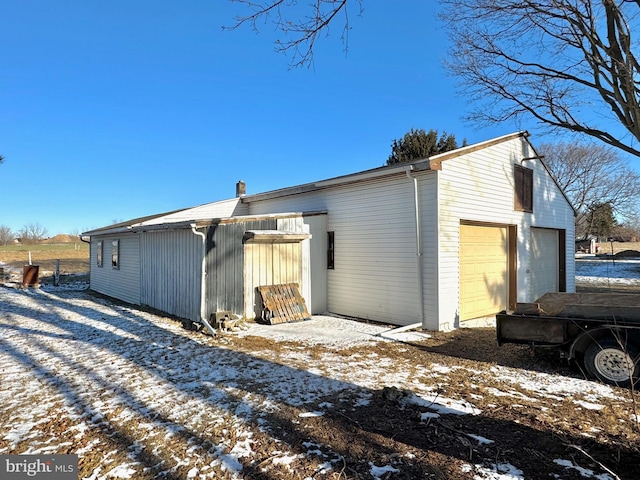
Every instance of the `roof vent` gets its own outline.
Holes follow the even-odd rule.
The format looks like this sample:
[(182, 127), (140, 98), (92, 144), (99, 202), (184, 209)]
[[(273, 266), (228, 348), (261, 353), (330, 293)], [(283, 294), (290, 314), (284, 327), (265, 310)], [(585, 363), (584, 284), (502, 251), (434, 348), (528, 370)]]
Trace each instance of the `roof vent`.
[(246, 185), (244, 181), (241, 180), (237, 182), (236, 187), (236, 196), (237, 198), (242, 197), (246, 195)]

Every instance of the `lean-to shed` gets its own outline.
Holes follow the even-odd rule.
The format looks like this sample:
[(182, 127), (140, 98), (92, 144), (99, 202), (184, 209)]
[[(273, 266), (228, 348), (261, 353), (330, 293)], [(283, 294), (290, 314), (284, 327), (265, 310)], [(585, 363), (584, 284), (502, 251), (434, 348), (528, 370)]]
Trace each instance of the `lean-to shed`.
[[(269, 241), (286, 237), (268, 234), (269, 230), (288, 234), (287, 242), (298, 246), (294, 254), (281, 245), (284, 258), (293, 255), (300, 260), (298, 272), (305, 298), (312, 313), (328, 312), (400, 325), (422, 324), (427, 329), (440, 330), (482, 324), (498, 312), (552, 291), (574, 291), (574, 210), (528, 139), (527, 132), (519, 132), (407, 164), (388, 166), (330, 179), (257, 194), (240, 194), (237, 198), (127, 224), (84, 233), (91, 236), (91, 288), (130, 302), (148, 305), (192, 320), (220, 309), (248, 316), (258, 307), (252, 289), (257, 283), (282, 281), (259, 272), (256, 282), (247, 282), (249, 258), (262, 255)], [(118, 241), (122, 258), (115, 267), (104, 263), (113, 256), (114, 241)], [(295, 234), (311, 234), (299, 239)], [(258, 238), (261, 246), (251, 245)]]
[(261, 301), (256, 296), (256, 286), (297, 282), (305, 299), (310, 300), (309, 243), (310, 236), (300, 213), (265, 214), (256, 216), (238, 215), (247, 209), (236, 199), (165, 214), (138, 219), (83, 233), (91, 238), (90, 247), (91, 267), (90, 286), (93, 290), (134, 304), (148, 306), (178, 317), (198, 322), (216, 312), (225, 311), (248, 318), (260, 317)]

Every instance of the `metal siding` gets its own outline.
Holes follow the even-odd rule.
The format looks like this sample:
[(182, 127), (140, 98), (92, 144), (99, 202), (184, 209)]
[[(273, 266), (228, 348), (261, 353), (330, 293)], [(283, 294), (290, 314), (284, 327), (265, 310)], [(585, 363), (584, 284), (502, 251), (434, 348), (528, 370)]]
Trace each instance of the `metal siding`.
[(276, 219), (270, 219), (258, 220), (224, 223), (210, 228), (214, 229), (211, 235), (210, 250), (207, 255), (207, 287), (206, 306), (207, 314), (227, 310), (239, 315), (244, 313), (244, 283), (243, 268), (244, 264), (243, 239), (246, 230), (272, 230), (276, 228)]
[[(125, 234), (117, 236), (109, 236), (91, 237), (91, 263), (90, 288), (95, 291), (136, 305), (140, 305), (140, 259), (139, 255), (140, 249), (139, 236), (135, 234)], [(111, 242), (115, 240), (119, 240), (119, 270), (111, 267)], [(103, 241), (103, 267), (96, 266), (95, 252), (97, 241)]]
[(237, 198), (215, 202), (190, 208), (177, 212), (154, 218), (142, 223), (145, 225), (153, 225), (165, 223), (170, 223), (203, 219), (227, 218), (246, 214), (248, 210), (247, 206), (241, 203), (241, 199)]
[(186, 229), (155, 232), (146, 232), (142, 234), (142, 280), (141, 303), (178, 317), (198, 321), (200, 316), (200, 286), (202, 247), (202, 238), (191, 231)]

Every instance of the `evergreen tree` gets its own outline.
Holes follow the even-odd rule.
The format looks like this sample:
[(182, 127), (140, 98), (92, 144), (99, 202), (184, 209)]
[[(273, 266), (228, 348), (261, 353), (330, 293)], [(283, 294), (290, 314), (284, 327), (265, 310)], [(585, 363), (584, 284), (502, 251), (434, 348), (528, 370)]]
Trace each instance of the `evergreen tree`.
[(599, 203), (590, 207), (590, 208), (587, 214), (590, 220), (591, 232), (589, 233), (595, 233), (600, 241), (610, 236), (617, 224), (614, 216), (612, 207), (610, 203)]
[[(405, 163), (421, 159), (458, 148), (457, 142), (455, 136), (444, 132), (438, 138), (438, 131), (432, 129), (427, 132), (422, 129), (411, 129), (403, 138), (393, 140), (392, 147), (392, 152), (387, 161), (387, 165), (392, 165), (400, 163)], [(462, 146), (467, 144), (465, 139)]]

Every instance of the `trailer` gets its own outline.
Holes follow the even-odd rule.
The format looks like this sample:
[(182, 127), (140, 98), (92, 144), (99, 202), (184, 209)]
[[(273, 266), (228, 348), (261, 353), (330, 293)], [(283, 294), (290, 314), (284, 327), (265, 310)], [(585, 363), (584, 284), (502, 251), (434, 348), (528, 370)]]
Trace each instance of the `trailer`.
[(564, 358), (580, 362), (589, 375), (605, 383), (621, 386), (637, 385), (640, 379), (640, 294), (565, 293), (547, 293), (532, 303), (518, 303), (515, 310), (502, 312), (496, 315), (497, 344), (513, 343), (556, 348)]

